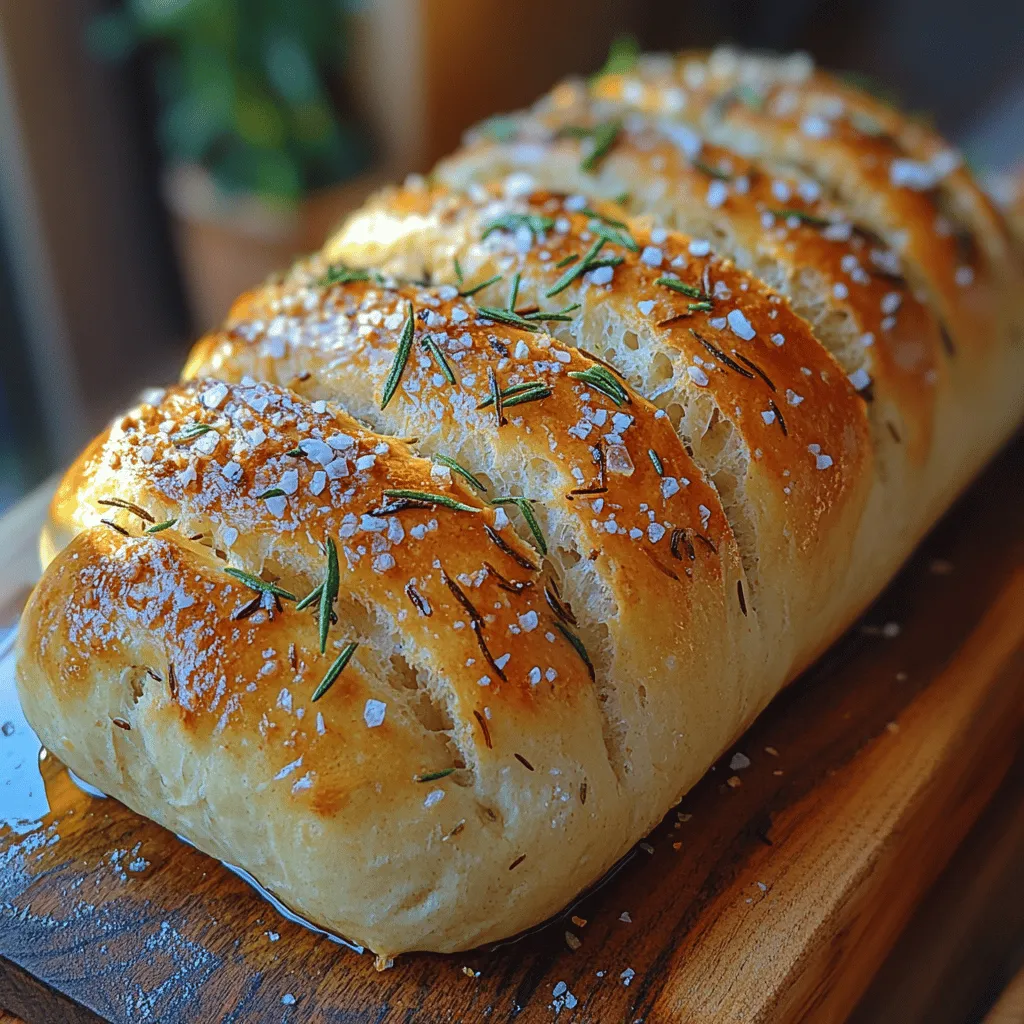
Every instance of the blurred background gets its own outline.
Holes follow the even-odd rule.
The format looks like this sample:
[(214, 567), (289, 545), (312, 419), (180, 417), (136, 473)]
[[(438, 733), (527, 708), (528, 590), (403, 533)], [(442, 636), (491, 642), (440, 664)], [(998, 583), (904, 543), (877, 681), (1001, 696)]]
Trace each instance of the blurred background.
[(90, 435), (144, 385), (174, 379), (193, 337), (219, 320), (236, 293), (320, 242), (335, 222), (380, 183), (429, 166), (455, 146), (466, 126), (495, 111), (526, 105), (564, 75), (599, 69), (614, 38), (630, 33), (645, 49), (671, 49), (732, 41), (746, 46), (809, 50), (822, 65), (868, 74), (912, 110), (933, 111), (938, 125), (982, 171), (999, 171), (1024, 161), (1024, 2), (1017, 0), (570, 0), (0, 0), (0, 510), (71, 458)]

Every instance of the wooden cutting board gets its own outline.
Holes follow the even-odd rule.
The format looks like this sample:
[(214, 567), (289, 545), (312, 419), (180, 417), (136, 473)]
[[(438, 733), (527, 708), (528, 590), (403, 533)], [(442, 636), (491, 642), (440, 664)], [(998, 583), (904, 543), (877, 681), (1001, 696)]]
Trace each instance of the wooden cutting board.
[[(1002, 779), (1024, 736), (1024, 440), (1015, 441), (944, 520), (873, 608), (814, 668), (789, 688), (605, 884), (548, 927), (501, 947), (455, 956), (411, 955), (379, 973), (370, 955), (359, 955), (284, 919), (231, 872), (115, 802), (85, 796), (51, 757), (42, 762), (50, 811), (34, 830), (0, 830), (0, 1002), (31, 1021), (235, 1021), (440, 1022), (444, 1021), (685, 1022), (841, 1021), (851, 1010), (927, 887), (943, 867)], [(8, 559), (7, 583), (0, 583), (0, 609), (23, 585), (41, 505), (0, 535), (0, 558)], [(10, 687), (10, 657), (0, 664), (0, 694)]]

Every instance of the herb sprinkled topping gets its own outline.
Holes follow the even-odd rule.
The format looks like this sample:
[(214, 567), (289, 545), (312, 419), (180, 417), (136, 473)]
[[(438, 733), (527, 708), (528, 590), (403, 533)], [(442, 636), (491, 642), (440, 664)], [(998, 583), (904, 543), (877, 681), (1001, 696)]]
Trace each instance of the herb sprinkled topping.
[(595, 258), (606, 243), (607, 239), (599, 237), (579, 262), (574, 263), (555, 283), (546, 293), (546, 297), (552, 297), (565, 289), (590, 269)]
[(314, 692), (311, 698), (312, 703), (317, 702), (333, 685), (354, 654), (358, 646), (358, 642), (348, 642), (328, 669), (323, 679)]
[(321, 589), (318, 621), (320, 646), (321, 653), (325, 653), (328, 635), (333, 615), (333, 604), (337, 600), (339, 588), (339, 566), (336, 546), (334, 540), (329, 535), (326, 539), (327, 559), (326, 576)]
[(534, 214), (508, 212), (488, 223), (485, 227), (482, 236), (482, 241), (495, 231), (501, 230), (514, 233), (525, 226), (533, 235), (541, 234), (551, 229), (555, 223), (554, 219), (546, 216)]
[(580, 169), (587, 172), (593, 172), (608, 153), (616, 141), (622, 128), (622, 121), (612, 120), (598, 125), (584, 132), (591, 139), (592, 145), (588, 154), (581, 160)]
[(214, 429), (213, 425), (198, 423), (191, 423), (185, 425), (180, 431), (169, 436), (169, 440), (175, 444), (187, 443)]
[(720, 168), (711, 165), (699, 159), (692, 160), (692, 166), (704, 174), (718, 180), (726, 181), (730, 180), (730, 175)]
[(596, 672), (592, 662), (580, 638), (560, 621), (556, 620), (554, 624), (561, 634), (568, 640), (587, 667), (588, 673), (592, 682), (596, 681)]
[(422, 343), (423, 347), (431, 356), (434, 360), (442, 374), (449, 384), (453, 385), (457, 382), (449, 363), (443, 352), (440, 348), (435, 338), (432, 335), (428, 334), (423, 337)]
[(300, 611), (310, 606), (314, 603), (319, 601), (324, 587), (323, 582), (314, 588), (307, 596), (296, 603), (296, 611)]
[(535, 572), (539, 571), (538, 567), (516, 551), (490, 526), (485, 524), (484, 529), (489, 539), (504, 553), (519, 565), (528, 570)]
[(460, 289), (459, 294), (462, 297), (471, 297), (489, 286), (502, 280), (502, 275), (498, 274), (467, 289)]
[(481, 317), (512, 326), (525, 331), (536, 332), (540, 329), (529, 320), (511, 310), (485, 306), (478, 306), (478, 311)]
[(116, 498), (103, 498), (98, 500), (98, 504), (105, 506), (115, 507), (127, 510), (139, 518), (150, 524), (154, 523), (154, 517), (148, 512), (132, 502)]
[[(511, 385), (498, 392), (503, 408), (525, 403), (549, 397), (552, 393), (550, 386), (542, 380), (534, 380)], [(494, 404), (496, 397), (492, 396), (480, 403), (476, 408), (481, 409), (487, 408)]]
[(487, 366), (487, 372), (488, 382), (491, 399), (495, 409), (496, 424), (499, 428), (507, 422), (503, 412), (503, 397), (497, 383), (497, 379), (493, 367)]
[(610, 398), (616, 406), (631, 402), (630, 396), (619, 380), (603, 366), (597, 365), (582, 371), (569, 371), (567, 375), (592, 387)]
[(503, 682), (507, 682), (507, 678), (502, 668), (497, 664), (486, 643), (484, 635), (484, 620), (476, 608), (459, 585), (442, 568), (441, 573), (442, 581), (465, 611), (470, 620), (470, 625), (476, 637), (480, 649), (491, 668)]
[[(386, 489), (383, 493), (385, 497), (396, 499), (410, 503), (403, 508), (443, 506), (455, 511), (461, 511), (475, 514), (480, 513), (481, 509), (458, 501), (450, 496), (417, 490), (401, 489)], [(382, 511), (387, 512), (393, 511), (387, 507), (383, 510), (379, 509), (374, 513), (379, 515)]]
[(658, 475), (663, 477), (664, 473), (664, 470), (662, 461), (657, 452), (653, 449), (648, 449), (648, 455)]
[(286, 492), (279, 487), (272, 487), (257, 495), (257, 499), (269, 499), (269, 498), (286, 496)]
[(541, 554), (546, 555), (548, 551), (547, 545), (539, 525), (534, 514), (530, 499), (520, 496), (509, 496), (493, 499), (493, 505), (513, 504), (519, 509), (536, 541)]
[(692, 298), (707, 301), (702, 292), (698, 287), (688, 284), (675, 277), (669, 276), (661, 276), (653, 283), (667, 288), (678, 293), (686, 295)]
[(370, 277), (369, 270), (358, 268), (350, 268), (340, 263), (330, 266), (325, 275), (318, 283), (322, 287), (353, 282), (369, 281)]
[(694, 329), (690, 328), (690, 332), (702, 345), (709, 352), (732, 370), (749, 379), (754, 379), (754, 374), (742, 367), (732, 359), (723, 351)]
[(787, 208), (777, 208), (766, 211), (779, 219), (784, 220), (794, 219), (809, 226), (824, 228), (832, 226), (832, 221), (826, 218), (812, 214), (803, 210)]
[(225, 567), (223, 571), (254, 591), (261, 593), (269, 593), (277, 597), (292, 601), (297, 601), (295, 595), (279, 587), (275, 584), (264, 580), (259, 577), (233, 567)]
[(486, 492), (487, 489), (480, 479), (453, 459), (440, 453), (436, 453), (432, 456), (434, 462), (444, 466), (465, 480), (472, 486), (482, 492)]
[(173, 527), (177, 522), (177, 518), (173, 518), (162, 522), (157, 523), (145, 528), (144, 532), (147, 534), (154, 534)]
[(425, 783), (439, 780), (452, 774), (457, 770), (454, 766), (449, 768), (441, 769), (436, 771), (414, 775), (412, 780), (418, 783)]
[(397, 389), (410, 354), (414, 333), (414, 317), (415, 313), (413, 304), (410, 300), (407, 304), (407, 316), (391, 368), (384, 386), (381, 405), (381, 409), (386, 408)]

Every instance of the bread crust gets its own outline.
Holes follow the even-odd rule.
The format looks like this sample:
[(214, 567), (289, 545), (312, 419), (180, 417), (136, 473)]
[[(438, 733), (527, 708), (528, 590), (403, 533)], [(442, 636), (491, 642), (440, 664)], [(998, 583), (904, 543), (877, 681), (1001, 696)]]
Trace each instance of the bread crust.
[[(457, 951), (542, 922), (600, 876), (659, 820), (771, 698), (853, 620), (1021, 417), (1020, 271), (998, 215), (961, 168), (950, 165), (929, 190), (894, 182), (893, 159), (946, 168), (945, 144), (887, 108), (797, 63), (718, 54), (646, 59), (631, 73), (561, 86), (499, 138), (478, 130), (434, 178), (377, 195), (316, 254), (238, 300), (223, 327), (197, 342), (180, 383), (121, 417), (81, 455), (58, 488), (43, 542), (45, 569), (19, 631), (18, 684), (26, 714), (48, 747), (80, 776), (220, 858), (242, 866), (298, 913), (386, 956), (415, 949)], [(338, 553), (337, 600), (296, 601), (332, 580), (331, 545)], [(973, 240), (969, 249), (935, 219), (954, 216)], [(611, 120), (617, 127), (595, 160), (596, 133)], [(811, 117), (827, 120), (827, 131), (803, 131)]]

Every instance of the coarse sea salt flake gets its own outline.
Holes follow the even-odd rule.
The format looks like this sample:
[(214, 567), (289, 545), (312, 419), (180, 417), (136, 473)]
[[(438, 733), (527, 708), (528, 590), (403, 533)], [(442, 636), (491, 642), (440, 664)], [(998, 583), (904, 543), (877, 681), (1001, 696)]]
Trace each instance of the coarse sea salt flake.
[(385, 718), (387, 706), (385, 702), (371, 698), (366, 701), (363, 715), (365, 724), (369, 728), (376, 728), (383, 724)]

